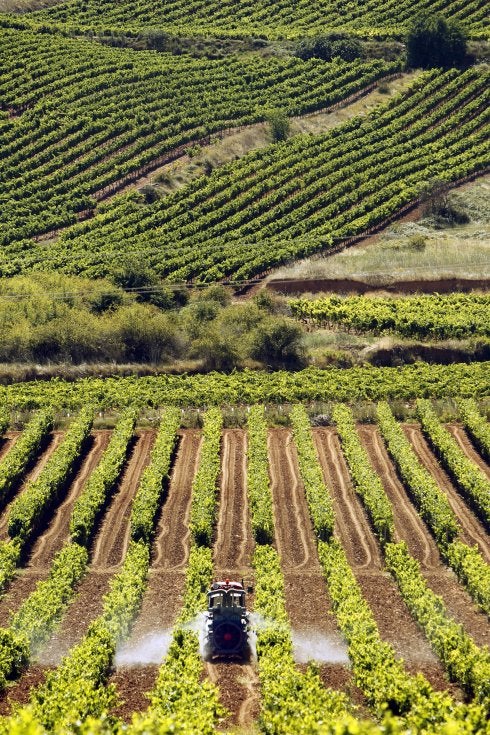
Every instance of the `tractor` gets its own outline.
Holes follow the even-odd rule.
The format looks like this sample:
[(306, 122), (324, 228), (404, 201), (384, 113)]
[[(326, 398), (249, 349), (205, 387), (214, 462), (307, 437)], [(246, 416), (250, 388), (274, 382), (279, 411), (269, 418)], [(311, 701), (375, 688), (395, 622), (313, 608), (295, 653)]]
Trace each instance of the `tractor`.
[(248, 660), (251, 652), (249, 639), (250, 627), (249, 614), (246, 609), (244, 583), (226, 580), (213, 583), (207, 594), (208, 600), (208, 608), (205, 616), (204, 631), (204, 659), (211, 660), (219, 658), (230, 659)]

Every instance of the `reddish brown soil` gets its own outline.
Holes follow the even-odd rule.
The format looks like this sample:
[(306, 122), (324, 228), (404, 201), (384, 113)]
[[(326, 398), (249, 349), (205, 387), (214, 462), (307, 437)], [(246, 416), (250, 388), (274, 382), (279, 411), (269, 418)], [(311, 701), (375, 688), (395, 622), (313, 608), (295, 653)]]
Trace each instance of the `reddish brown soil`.
[(38, 581), (46, 577), (48, 573), (54, 556), (60, 549), (68, 536), (70, 518), (73, 506), (93, 470), (100, 460), (102, 454), (108, 443), (110, 436), (109, 432), (97, 432), (94, 437), (92, 446), (69, 489), (65, 499), (57, 509), (45, 532), (36, 540), (26, 566), (12, 583), (6, 596), (0, 600), (0, 627), (8, 624), (10, 614), (16, 610), (34, 589)]
[[(253, 584), (253, 570), (251, 566), (253, 546), (247, 496), (246, 473), (247, 440), (245, 430), (224, 430), (222, 442), (222, 458), (219, 513), (216, 540), (214, 548), (214, 578), (246, 579), (245, 584)], [(255, 662), (216, 662), (206, 663), (206, 672), (211, 681), (215, 682), (219, 689), (221, 702), (231, 715), (221, 724), (224, 729), (234, 725), (250, 726), (259, 713), (259, 682)], [(253, 609), (253, 595), (248, 595), (247, 604), (248, 609)]]
[(90, 622), (99, 615), (102, 609), (102, 597), (107, 592), (110, 580), (122, 561), (127, 544), (129, 530), (128, 517), (128, 509), (137, 489), (141, 474), (149, 459), (149, 453), (155, 432), (145, 431), (140, 434), (128, 461), (118, 489), (108, 507), (93, 546), (93, 555), (89, 572), (79, 586), (77, 597), (69, 607), (57, 631), (40, 655), (40, 660), (47, 665), (57, 664), (70, 648), (78, 642), (85, 632)]
[(420, 461), (432, 475), (441, 489), (445, 492), (451, 506), (457, 517), (462, 528), (460, 539), (465, 543), (472, 546), (476, 544), (487, 562), (490, 563), (490, 540), (482, 525), (455, 487), (446, 473), (430, 449), (418, 425), (405, 425), (404, 430), (411, 443), (416, 454)]
[[(292, 279), (272, 279), (266, 282), (267, 288), (279, 293), (288, 295), (306, 293), (327, 293), (366, 294), (385, 291), (403, 294), (424, 293), (442, 293), (469, 292), (475, 290), (487, 291), (490, 287), (490, 280), (484, 279), (446, 278), (421, 280), (391, 281), (387, 279), (385, 283), (375, 284), (355, 279), (339, 278)], [(362, 241), (365, 245), (372, 238), (366, 238)], [(373, 236), (372, 241), (376, 240), (380, 236)]]
[(448, 424), (446, 427), (452, 435), (465, 455), (480, 468), (483, 474), (490, 480), (490, 468), (480, 455), (475, 449), (471, 441), (465, 432), (462, 426), (455, 424)]
[(54, 432), (47, 446), (41, 454), (37, 462), (34, 466), (27, 474), (16, 492), (5, 507), (0, 516), (0, 541), (8, 540), (7, 526), (8, 528), (8, 518), (11, 505), (13, 501), (23, 490), (28, 484), (38, 478), (39, 475), (45, 466), (48, 460), (61, 442), (63, 437), (63, 432)]
[[(190, 539), (188, 528), (192, 483), (197, 467), (200, 453), (201, 433), (197, 431), (185, 431), (181, 436), (167, 494), (158, 523), (153, 552), (153, 562), (141, 609), (126, 645), (134, 648), (148, 635), (170, 630), (174, 624), (182, 603), (186, 566), (189, 553)], [(159, 669), (157, 664), (136, 664), (131, 666), (127, 665), (118, 667), (110, 679), (116, 684), (121, 702), (115, 713), (118, 717), (129, 721), (133, 712), (145, 710), (149, 703), (145, 695), (152, 689)]]
[(31, 689), (40, 685), (44, 682), (48, 669), (34, 664), (29, 667), (29, 668), (19, 680), (11, 685), (0, 697), (0, 716), (8, 715), (11, 713), (12, 705), (23, 705), (28, 703)]
[(403, 485), (400, 481), (386, 450), (385, 445), (377, 427), (372, 425), (362, 425), (358, 427), (361, 439), (370, 457), (371, 462), (381, 480), (386, 493), (392, 504), (395, 521), (395, 531), (397, 539), (405, 541), (408, 545), (410, 552), (419, 562), (424, 569), (440, 569), (441, 561), (436, 544), (415, 508), (408, 498)]
[[(285, 581), (286, 607), (293, 631), (304, 636), (321, 636), (342, 646), (342, 637), (336, 624), (318, 556), (314, 533), (309, 516), (304, 487), (299, 478), (298, 458), (291, 431), (283, 429), (269, 431), (269, 455), (272, 491), (274, 502), (276, 543), (280, 556)], [(355, 692), (354, 700), (362, 701), (362, 696), (355, 689), (348, 666), (327, 663), (320, 666), (320, 673), (327, 687)]]
[[(314, 431), (317, 449), (327, 486), (332, 493), (338, 527), (337, 531), (362, 591), (373, 612), (382, 638), (391, 644), (398, 655), (404, 659), (409, 667), (422, 672), (436, 689), (449, 689), (444, 672), (431, 650), (427, 640), (413, 619), (394, 581), (383, 568), (380, 550), (361, 504), (353, 488), (338, 438), (334, 429), (326, 428)], [(360, 556), (357, 546), (360, 542), (365, 552)], [(457, 691), (454, 687), (453, 694)]]
[(0, 461), (3, 459), (14, 445), (21, 434), (21, 432), (6, 432), (0, 440)]

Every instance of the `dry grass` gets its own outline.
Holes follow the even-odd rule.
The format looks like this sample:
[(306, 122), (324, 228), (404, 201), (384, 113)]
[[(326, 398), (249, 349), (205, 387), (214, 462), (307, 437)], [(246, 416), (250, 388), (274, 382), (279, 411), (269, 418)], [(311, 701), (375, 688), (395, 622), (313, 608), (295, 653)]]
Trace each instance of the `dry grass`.
[(292, 266), (279, 269), (270, 277), (299, 279), (318, 278), (345, 278), (371, 281), (375, 283), (388, 283), (400, 280), (421, 280), (429, 278), (490, 278), (490, 175), (462, 187), (452, 194), (456, 202), (466, 210), (470, 217), (470, 222), (466, 225), (437, 229), (432, 221), (426, 217), (418, 221), (393, 224), (378, 238), (351, 248), (331, 256), (300, 261)]
[(0, 0), (0, 12), (24, 12), (38, 10), (63, 2), (65, 0)]

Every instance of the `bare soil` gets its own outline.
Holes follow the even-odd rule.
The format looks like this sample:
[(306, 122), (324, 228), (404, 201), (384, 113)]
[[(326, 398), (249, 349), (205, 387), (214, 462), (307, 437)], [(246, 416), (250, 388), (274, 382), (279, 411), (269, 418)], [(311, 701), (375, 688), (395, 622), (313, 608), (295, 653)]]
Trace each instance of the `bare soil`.
[(360, 501), (353, 488), (338, 437), (332, 427), (314, 431), (317, 449), (327, 485), (332, 493), (338, 526), (337, 532), (362, 591), (373, 612), (382, 638), (391, 644), (398, 655), (406, 661), (409, 669), (421, 671), (435, 688), (445, 690), (451, 688), (453, 694), (461, 695), (457, 689), (449, 686), (443, 669), (432, 652), (428, 642), (412, 617), (394, 581), (384, 569), (380, 550)]
[(34, 544), (27, 564), (10, 586), (7, 595), (0, 600), (0, 626), (7, 625), (12, 613), (16, 611), (22, 603), (34, 589), (38, 581), (47, 577), (55, 554), (60, 550), (64, 542), (68, 538), (70, 517), (73, 506), (93, 470), (100, 460), (102, 454), (108, 443), (110, 436), (109, 432), (97, 432), (93, 438), (93, 443), (91, 448), (69, 488), (65, 499), (58, 507), (45, 532), (40, 535)]
[[(333, 615), (331, 599), (328, 594), (318, 556), (314, 532), (311, 523), (303, 485), (299, 478), (298, 457), (291, 430), (277, 429), (269, 432), (269, 455), (272, 490), (275, 514), (276, 545), (281, 558), (281, 563), (285, 581), (286, 609), (294, 632), (309, 639), (320, 636), (327, 640), (342, 646), (342, 637)], [(350, 694), (355, 693), (354, 700), (362, 703), (362, 695), (356, 689), (348, 666), (334, 663), (323, 663), (320, 667), (320, 674), (326, 686), (335, 689), (347, 690)]]
[[(190, 550), (190, 536), (188, 528), (192, 483), (199, 461), (202, 432), (190, 430), (181, 434), (168, 488), (158, 523), (148, 584), (143, 599), (141, 608), (126, 646), (135, 650), (145, 637), (155, 634), (169, 633), (174, 624), (182, 604), (185, 578), (185, 570)], [(152, 689), (160, 666), (135, 660), (134, 665), (117, 666), (109, 681), (116, 684), (121, 703), (114, 713), (121, 718), (130, 722), (132, 712), (145, 710), (149, 704), (146, 694)]]
[(24, 479), (3, 510), (0, 516), (0, 541), (4, 541), (8, 539), (8, 519), (12, 503), (17, 496), (27, 487), (27, 485), (37, 479), (51, 456), (60, 444), (64, 435), (62, 432), (54, 432), (51, 436), (50, 440), (45, 448), (39, 456), (38, 460), (32, 468), (26, 475)]
[[(311, 293), (369, 294), (381, 291), (401, 294), (470, 292), (474, 290), (486, 291), (490, 289), (490, 279), (456, 278), (424, 279), (394, 280), (390, 277), (385, 280), (377, 276), (376, 279), (377, 283), (350, 278), (272, 279), (266, 282), (267, 288), (276, 292), (287, 295)], [(415, 217), (414, 212), (404, 218), (400, 218), (400, 222), (414, 221)], [(376, 240), (380, 235), (376, 235), (371, 238), (366, 238), (361, 241), (365, 244)]]
[(463, 427), (457, 424), (448, 424), (446, 427), (458, 444), (460, 448), (471, 461), (476, 464), (485, 476), (490, 480), (490, 468), (474, 447), (471, 441), (467, 435)]
[(439, 486), (445, 493), (452, 508), (462, 528), (460, 539), (469, 546), (477, 545), (486, 561), (490, 564), (490, 539), (483, 526), (462, 497), (430, 449), (418, 425), (405, 425), (404, 430), (411, 443), (417, 456), (420, 461), (432, 475)]

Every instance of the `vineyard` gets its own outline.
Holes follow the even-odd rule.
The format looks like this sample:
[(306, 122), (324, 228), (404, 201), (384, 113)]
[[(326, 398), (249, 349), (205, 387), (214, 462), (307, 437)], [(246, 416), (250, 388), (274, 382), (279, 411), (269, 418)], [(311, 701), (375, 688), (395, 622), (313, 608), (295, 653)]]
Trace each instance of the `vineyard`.
[(489, 75), (487, 67), (473, 67), (466, 71), (428, 72), (370, 117), (356, 118), (320, 136), (296, 136), (288, 141), (261, 149), (212, 172), (165, 198), (143, 207), (135, 195), (116, 198), (101, 214), (64, 232), (57, 242), (30, 247), (22, 243), (4, 248), (3, 270), (8, 274), (29, 268), (55, 269), (97, 277), (110, 273), (128, 248), (142, 256), (160, 277), (176, 281), (215, 281), (227, 277), (240, 281), (290, 259), (306, 256), (320, 250), (326, 251), (343, 240), (369, 230), (418, 197), (428, 180), (435, 178), (451, 182), (488, 168), (488, 85)]
[(33, 15), (34, 19), (81, 27), (105, 28), (123, 28), (134, 32), (141, 28), (159, 27), (170, 33), (232, 36), (291, 37), (328, 31), (345, 31), (371, 36), (402, 34), (413, 15), (427, 8), (438, 10), (442, 7), (450, 16), (459, 19), (473, 36), (484, 36), (487, 31), (485, 2), (478, 0), (463, 3), (458, 0), (451, 0), (447, 2), (419, 0), (404, 4), (391, 1), (384, 3), (374, 0), (368, 2), (340, 4), (334, 0), (317, 0), (313, 3), (306, 0), (284, 0), (272, 3), (261, 0), (246, 0), (238, 5), (231, 0), (205, 2), (201, 0), (160, 2), (148, 0), (135, 4), (127, 1), (107, 0), (70, 0), (61, 5)]
[(297, 317), (322, 326), (339, 326), (361, 332), (390, 333), (422, 339), (440, 339), (463, 338), (473, 336), (490, 336), (488, 317), (490, 306), (490, 298), (484, 294), (461, 294), (455, 293), (450, 295), (430, 295), (401, 298), (355, 297), (344, 299), (335, 296), (322, 298), (315, 300), (298, 299), (289, 301), (292, 313)]
[(87, 41), (47, 34), (0, 29), (2, 72), (0, 83), (0, 108), (8, 113), (0, 118), (0, 141), (3, 163), (0, 179), (0, 197), (5, 200), (0, 216), (2, 227), (1, 245), (16, 242), (14, 248), (24, 249), (23, 239), (75, 223), (79, 212), (93, 209), (97, 200), (153, 166), (183, 155), (190, 145), (205, 144), (213, 133), (265, 119), (268, 109), (279, 107), (294, 115), (329, 106), (396, 70), (398, 65), (376, 60), (334, 64), (328, 68), (318, 59), (238, 57), (212, 60), (107, 48)]
[[(93, 428), (94, 406), (87, 405), (61, 430), (54, 431), (50, 412), (34, 413), (23, 432), (9, 431), (5, 414), (2, 419), (0, 541), (3, 597), (0, 602), (0, 733), (86, 732), (129, 733), (209, 733), (256, 724), (263, 733), (382, 732), (376, 722), (383, 718), (393, 732), (485, 732), (490, 707), (489, 594), (490, 514), (469, 495), (468, 478), (477, 476), (482, 500), (490, 494), (488, 424), (474, 400), (458, 401), (459, 421), (444, 426), (429, 401), (416, 401), (417, 422), (398, 423), (387, 402), (378, 403), (375, 423), (357, 425), (347, 404), (334, 404), (329, 423), (314, 429), (303, 404), (291, 407), (288, 427), (271, 428), (263, 404), (251, 407), (244, 428), (224, 428), (221, 409), (212, 408), (203, 413), (202, 429), (180, 429), (181, 410), (163, 409), (158, 428), (136, 428), (138, 412), (132, 407), (121, 413), (112, 431)], [(205, 604), (203, 593), (213, 578), (244, 577), (255, 588), (250, 600), (257, 622), (256, 657), (245, 663), (202, 662), (196, 622)]]

